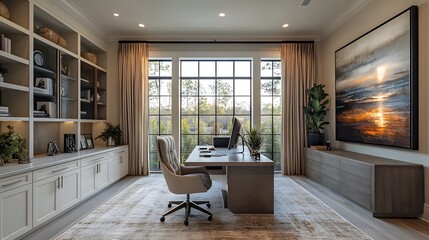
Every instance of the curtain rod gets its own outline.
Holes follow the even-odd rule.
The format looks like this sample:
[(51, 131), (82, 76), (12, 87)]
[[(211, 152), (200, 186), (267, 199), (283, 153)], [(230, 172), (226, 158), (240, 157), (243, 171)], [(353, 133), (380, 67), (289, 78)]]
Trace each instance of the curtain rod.
[(118, 43), (138, 43), (159, 44), (273, 44), (292, 43), (314, 43), (314, 41), (219, 41), (215, 40), (211, 41), (156, 41), (136, 40), (120, 40), (122, 41), (118, 41)]

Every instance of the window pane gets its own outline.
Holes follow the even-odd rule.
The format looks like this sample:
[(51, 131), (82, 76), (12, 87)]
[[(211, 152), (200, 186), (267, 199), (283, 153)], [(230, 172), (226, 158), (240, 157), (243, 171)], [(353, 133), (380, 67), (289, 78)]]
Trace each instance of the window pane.
[(272, 117), (270, 116), (261, 116), (261, 129), (264, 134), (272, 134)]
[(250, 71), (251, 62), (249, 61), (239, 61), (235, 62), (235, 76), (238, 77), (250, 77), (251, 75), (251, 69)]
[(236, 97), (235, 106), (235, 110), (236, 114), (250, 114), (250, 107), (251, 105), (250, 101), (250, 97)]
[(281, 95), (281, 80), (279, 79), (274, 79), (273, 82), (273, 94), (276, 95)]
[(182, 96), (185, 95), (189, 95), (194, 96), (198, 95), (198, 80), (197, 80), (183, 79), (185, 80), (181, 80), (181, 92)]
[(272, 160), (274, 161), (274, 171), (281, 171), (281, 153), (277, 152), (275, 152), (274, 151), (273, 156)]
[(171, 114), (171, 97), (161, 97), (160, 100), (160, 114)]
[(217, 77), (232, 77), (234, 72), (233, 71), (233, 62), (231, 61), (218, 61), (217, 64)]
[(229, 136), (231, 132), (232, 128), (232, 121), (233, 117), (231, 116), (218, 116), (217, 119), (217, 130), (216, 134), (221, 135), (225, 135)]
[(272, 62), (270, 61), (261, 61), (261, 77), (272, 77)]
[(215, 132), (215, 117), (213, 116), (202, 116), (200, 117), (199, 128), (199, 134), (214, 134)]
[(282, 114), (281, 113), (281, 97), (273, 97), (273, 114), (278, 115)]
[(215, 88), (216, 88), (215, 84), (216, 84), (214, 80), (212, 79), (209, 80), (205, 79), (204, 80), (200, 80), (199, 89), (200, 96), (201, 95), (215, 95)]
[(270, 78), (270, 80), (261, 80), (261, 95), (269, 95), (271, 96), (273, 92), (273, 82)]
[(199, 142), (198, 146), (199, 145), (212, 145), (213, 140), (212, 140), (214, 135), (200, 135)]
[(149, 97), (149, 114), (159, 114), (159, 98), (157, 97)]
[(272, 135), (263, 135), (263, 144), (261, 148), (261, 151), (264, 152), (272, 152), (273, 147), (272, 140)]
[(149, 162), (150, 170), (153, 171), (159, 171), (160, 169), (159, 161), (158, 158), (157, 153), (151, 153), (153, 152), (149, 153), (149, 157), (150, 161)]
[(198, 75), (198, 62), (196, 61), (182, 61), (181, 64), (181, 76), (186, 77), (197, 77)]
[(181, 118), (181, 133), (184, 134), (197, 134), (198, 126), (198, 117), (196, 116), (187, 116)]
[(172, 133), (171, 130), (172, 119), (171, 116), (162, 116), (161, 118), (160, 125), (160, 129), (159, 133), (162, 134), (170, 134)]
[(183, 135), (182, 133), (181, 138), (182, 152), (188, 152), (188, 153), (192, 152), (192, 151), (197, 144), (198, 135)]
[(233, 80), (217, 80), (217, 95), (223, 95), (232, 96), (233, 94)]
[(282, 134), (281, 129), (281, 125), (282, 117), (280, 116), (273, 116), (273, 134)]
[(272, 113), (272, 97), (261, 97), (261, 114), (266, 115), (271, 115)]
[(161, 61), (160, 64), (160, 76), (170, 76), (172, 75), (171, 70), (171, 63), (172, 65), (171, 61)]
[(231, 115), (233, 114), (233, 97), (218, 97), (217, 100), (217, 114), (222, 115), (228, 114)]
[(158, 134), (159, 126), (159, 117), (157, 116), (150, 116), (149, 119), (150, 122), (149, 127), (149, 133), (152, 134)]
[(150, 61), (149, 64), (149, 76), (159, 76), (159, 62), (157, 61)]
[(149, 152), (157, 153), (157, 140), (156, 142), (157, 135), (149, 135)]
[(159, 81), (161, 82), (160, 91), (160, 95), (171, 95), (171, 79), (167, 79), (169, 80), (163, 80)]
[(274, 62), (273, 63), (273, 76), (276, 77), (281, 77), (281, 63), (280, 61), (276, 61)]
[(250, 96), (251, 94), (250, 83), (250, 79), (248, 80), (236, 80), (235, 83), (235, 95), (241, 96), (240, 95), (244, 96), (245, 95)]
[(199, 110), (200, 114), (215, 114), (215, 97), (201, 97), (199, 103)]
[(215, 77), (215, 62), (209, 61), (201, 61), (200, 64), (200, 76), (203, 77)]
[(181, 100), (181, 108), (182, 114), (197, 114), (198, 112), (198, 97), (182, 97)]
[(150, 79), (148, 85), (149, 83), (149, 95), (158, 95), (159, 93), (159, 80), (157, 79)]

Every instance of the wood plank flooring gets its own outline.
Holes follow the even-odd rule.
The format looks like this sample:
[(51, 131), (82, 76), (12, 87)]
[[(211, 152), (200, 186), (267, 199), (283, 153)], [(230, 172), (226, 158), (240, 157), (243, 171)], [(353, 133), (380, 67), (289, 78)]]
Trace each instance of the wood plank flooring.
[[(374, 239), (401, 239), (429, 239), (429, 223), (419, 219), (383, 219), (373, 218), (370, 212), (347, 199), (333, 192), (329, 189), (305, 177), (299, 176), (291, 176), (292, 179), (342, 216)], [(54, 237), (77, 222), (131, 184), (136, 181), (139, 177), (126, 177), (111, 186), (69, 211), (21, 239), (30, 240), (50, 239)], [(152, 174), (150, 177), (162, 178), (162, 174)], [(285, 176), (275, 174), (276, 178)], [(215, 179), (223, 179), (220, 176)]]

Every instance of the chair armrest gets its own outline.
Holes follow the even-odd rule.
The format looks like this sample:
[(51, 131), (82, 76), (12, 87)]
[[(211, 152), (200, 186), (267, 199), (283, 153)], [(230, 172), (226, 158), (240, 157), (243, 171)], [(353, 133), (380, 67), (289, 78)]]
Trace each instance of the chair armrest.
[(198, 175), (177, 175), (169, 171), (168, 168), (161, 164), (161, 168), (166, 181), (170, 192), (177, 194), (189, 194), (194, 193), (207, 192), (208, 189), (205, 187), (203, 181), (202, 176)]
[(202, 166), (185, 166), (181, 165), (181, 174), (184, 175), (194, 173), (206, 173), (208, 174), (206, 167)]

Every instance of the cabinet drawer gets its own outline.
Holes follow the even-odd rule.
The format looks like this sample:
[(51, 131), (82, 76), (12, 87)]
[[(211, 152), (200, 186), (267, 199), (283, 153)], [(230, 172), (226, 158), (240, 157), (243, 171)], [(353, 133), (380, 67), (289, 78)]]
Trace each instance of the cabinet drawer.
[(359, 193), (370, 195), (371, 193), (371, 181), (370, 179), (366, 179), (356, 175), (345, 172), (341, 172), (341, 186), (347, 189), (358, 192)]
[(0, 192), (3, 192), (12, 189), (22, 186), (32, 183), (32, 172), (27, 172), (29, 173), (20, 174), (13, 176), (8, 177), (0, 179)]
[(322, 174), (321, 175), (321, 181), (322, 185), (326, 186), (327, 187), (336, 192), (340, 192), (340, 181), (329, 176)]
[(325, 165), (330, 167), (339, 169), (340, 167), (340, 158), (336, 156), (332, 155), (324, 155), (326, 154), (322, 155), (322, 160), (321, 158), (322, 165)]
[(125, 154), (126, 152), (127, 154), (127, 149), (125, 148), (123, 149), (121, 149), (113, 151), (109, 153), (108, 154), (109, 157), (113, 157)]
[(81, 165), (84, 166), (98, 162), (107, 158), (108, 155), (106, 154), (99, 154), (101, 155), (97, 155), (81, 159)]
[(361, 163), (346, 159), (343, 159), (341, 162), (341, 170), (361, 177), (367, 179), (371, 179), (371, 166), (366, 164)]
[(334, 179), (338, 181), (340, 180), (340, 170), (337, 168), (327, 165), (322, 165), (321, 168), (321, 173), (324, 175), (329, 176), (329, 177)]
[(341, 194), (360, 205), (366, 208), (371, 210), (372, 209), (371, 204), (371, 195), (369, 194), (360, 193), (356, 191), (352, 188), (347, 188), (343, 183), (341, 186)]
[(80, 161), (72, 161), (74, 162), (66, 163), (50, 167), (39, 170), (34, 171), (33, 174), (33, 181), (38, 181), (49, 177), (58, 175), (63, 173), (80, 167)]

